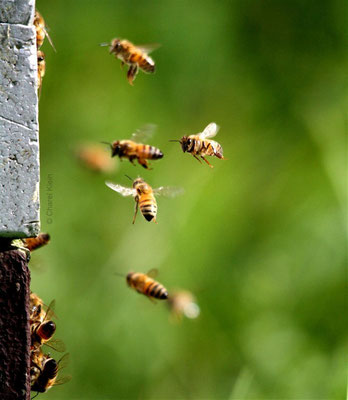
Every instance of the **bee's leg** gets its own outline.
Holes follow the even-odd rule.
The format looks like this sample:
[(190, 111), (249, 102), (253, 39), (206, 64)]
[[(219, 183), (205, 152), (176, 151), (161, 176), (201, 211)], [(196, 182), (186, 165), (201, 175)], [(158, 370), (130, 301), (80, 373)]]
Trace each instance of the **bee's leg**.
[(196, 160), (197, 159), (200, 163), (202, 163), (200, 159), (194, 154), (192, 154)]
[(134, 156), (129, 156), (129, 160), (135, 167), (134, 160), (135, 159), (138, 157)]
[(125, 64), (124, 60), (123, 62), (122, 60), (120, 66), (122, 70)]
[(132, 223), (134, 224), (135, 222), (138, 210), (138, 205), (139, 205), (138, 203), (138, 199), (136, 198), (135, 202), (136, 200), (135, 212), (134, 216), (133, 221)]
[(138, 69), (137, 65), (131, 65), (127, 73), (127, 78), (130, 84), (133, 85), (133, 82), (138, 71)]
[(205, 156), (201, 156), (202, 159), (208, 164), (210, 168), (214, 168), (214, 166), (210, 164), (208, 160), (205, 158), (203, 157)]
[(149, 165), (146, 159), (138, 159), (138, 163), (146, 169), (150, 169), (151, 171), (151, 168), (149, 168)]

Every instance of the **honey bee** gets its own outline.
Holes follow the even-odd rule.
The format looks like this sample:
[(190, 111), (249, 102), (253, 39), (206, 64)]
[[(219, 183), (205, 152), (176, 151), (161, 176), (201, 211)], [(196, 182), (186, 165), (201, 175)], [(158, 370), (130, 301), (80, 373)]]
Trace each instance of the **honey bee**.
[(57, 380), (58, 372), (67, 365), (69, 360), (69, 353), (66, 353), (58, 362), (52, 358), (48, 355), (44, 354), (40, 349), (33, 354), (32, 353), (31, 368), (30, 372), (31, 376), (31, 391), (41, 393), (45, 392), (52, 387), (58, 385), (68, 382), (72, 378), (69, 376), (65, 376)]
[(65, 351), (65, 346), (63, 342), (58, 339), (52, 341), (52, 338), (56, 330), (56, 326), (55, 322), (51, 320), (54, 314), (55, 300), (52, 300), (48, 307), (46, 311), (42, 311), (42, 303), (37, 306), (37, 308), (31, 316), (31, 349), (34, 350), (38, 348), (44, 344), (50, 347), (59, 352)]
[(42, 80), (45, 74), (46, 68), (45, 55), (43, 51), (39, 50), (37, 52), (37, 71), (38, 81), (38, 85), (39, 97), (41, 94), (42, 84)]
[(214, 156), (220, 159), (224, 159), (222, 146), (218, 142), (208, 139), (215, 136), (219, 130), (219, 126), (215, 123), (210, 123), (202, 132), (195, 135), (184, 136), (179, 140), (170, 140), (176, 142), (180, 142), (183, 152), (188, 152), (192, 154), (200, 163), (202, 161), (196, 156), (200, 156), (212, 169), (213, 167), (204, 156)]
[(152, 221), (156, 222), (157, 208), (157, 203), (154, 195), (160, 195), (173, 196), (178, 194), (182, 192), (182, 188), (160, 187), (156, 189), (152, 189), (150, 185), (143, 180), (141, 177), (134, 180), (132, 188), (125, 187), (120, 185), (109, 182), (105, 182), (108, 187), (125, 197), (128, 196), (133, 196), (135, 201), (135, 212), (133, 220), (134, 225), (137, 214), (139, 207), (144, 217), (148, 222)]
[(47, 31), (45, 22), (42, 16), (38, 11), (39, 10), (35, 10), (34, 21), (34, 25), (36, 30), (36, 34), (37, 48), (38, 49), (41, 47), (44, 41), (44, 40), (46, 36), (48, 40), (53, 49), (55, 50), (55, 48), (51, 39)]
[(36, 250), (37, 249), (49, 243), (50, 239), (50, 235), (47, 233), (41, 233), (36, 237), (32, 238), (28, 238), (24, 239), (25, 245), (30, 251)]
[(146, 274), (142, 273), (137, 273), (131, 272), (127, 274), (126, 280), (128, 285), (139, 293), (149, 297), (150, 298), (154, 298), (164, 300), (168, 298), (168, 293), (165, 287), (158, 282), (153, 279), (157, 274), (157, 270), (153, 269)]
[(171, 294), (168, 298), (168, 304), (172, 312), (172, 316), (181, 321), (183, 315), (188, 318), (192, 319), (197, 318), (200, 312), (199, 306), (197, 305), (196, 300), (193, 294), (188, 291), (182, 290)]
[(75, 154), (79, 161), (87, 168), (93, 171), (98, 172), (106, 173), (111, 172), (115, 170), (115, 160), (110, 158), (109, 154), (104, 148), (94, 145), (80, 145), (77, 149)]
[(137, 141), (146, 139), (151, 136), (155, 127), (154, 125), (147, 125), (147, 126), (139, 130), (132, 134), (131, 140), (117, 140), (112, 143), (102, 142), (109, 145), (111, 149), (111, 157), (118, 156), (122, 161), (122, 158), (128, 158), (130, 162), (134, 165), (134, 160), (137, 159), (138, 163), (146, 169), (151, 169), (147, 160), (155, 160), (163, 158), (163, 153), (156, 147), (145, 144), (137, 143)]
[(122, 40), (117, 38), (112, 40), (110, 47), (110, 54), (115, 54), (113, 55), (121, 60), (121, 68), (126, 63), (129, 67), (127, 74), (127, 78), (130, 84), (133, 85), (133, 82), (137, 74), (139, 69), (140, 69), (146, 73), (155, 73), (155, 63), (151, 57), (148, 54), (160, 46), (158, 44), (148, 45), (136, 46), (127, 40)]

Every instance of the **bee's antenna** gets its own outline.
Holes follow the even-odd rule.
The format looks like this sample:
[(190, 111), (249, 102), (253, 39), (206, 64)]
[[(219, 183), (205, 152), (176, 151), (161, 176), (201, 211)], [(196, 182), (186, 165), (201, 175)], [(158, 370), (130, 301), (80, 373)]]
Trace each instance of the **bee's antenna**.
[(111, 150), (112, 148), (112, 144), (108, 142), (102, 141), (99, 143), (105, 144), (109, 146), (110, 146)]
[(129, 176), (125, 174), (126, 177), (132, 181), (133, 181), (133, 179), (129, 177)]
[(125, 275), (121, 274), (117, 272), (114, 272), (114, 275), (124, 278), (125, 278)]
[(99, 45), (103, 47), (109, 46), (111, 44), (109, 43), (104, 42), (99, 44)]
[(169, 140), (169, 142), (182, 142), (179, 140)]

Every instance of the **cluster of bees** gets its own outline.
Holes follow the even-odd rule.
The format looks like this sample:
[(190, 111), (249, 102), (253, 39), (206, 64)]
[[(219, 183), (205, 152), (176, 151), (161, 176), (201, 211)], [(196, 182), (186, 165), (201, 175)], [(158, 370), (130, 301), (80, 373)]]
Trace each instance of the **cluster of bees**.
[[(54, 310), (55, 306), (55, 300), (52, 300), (47, 307), (37, 294), (30, 292), (29, 315), (31, 339), (30, 356), (30, 371), (31, 391), (39, 393), (44, 393), (53, 386), (62, 384), (70, 380), (71, 376), (64, 376), (58, 379), (58, 372), (68, 364), (69, 356), (68, 352), (57, 361), (48, 353), (43, 352), (43, 347), (47, 347), (59, 352), (65, 352), (65, 345), (60, 339), (53, 339), (56, 329), (56, 323), (52, 320), (55, 316)], [(31, 252), (49, 243), (51, 237), (46, 233), (40, 233), (37, 237), (24, 239), (24, 245), (27, 250)]]

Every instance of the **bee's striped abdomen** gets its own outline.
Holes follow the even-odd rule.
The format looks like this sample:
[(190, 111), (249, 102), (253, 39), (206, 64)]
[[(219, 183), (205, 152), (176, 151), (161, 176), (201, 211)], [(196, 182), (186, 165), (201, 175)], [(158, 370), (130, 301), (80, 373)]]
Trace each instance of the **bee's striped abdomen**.
[(143, 56), (139, 61), (138, 64), (140, 68), (144, 71), (148, 73), (154, 73), (155, 71), (155, 64), (151, 57), (147, 56)]
[(144, 291), (144, 292), (147, 296), (152, 297), (159, 299), (167, 299), (168, 295), (167, 290), (164, 288), (165, 287), (156, 281), (150, 278), (147, 279), (151, 282), (149, 282)]
[(142, 159), (152, 159), (154, 160), (159, 159), (163, 157), (163, 153), (157, 148), (153, 146), (147, 145), (139, 145), (137, 149), (137, 156)]
[(147, 221), (155, 220), (156, 219), (157, 211), (157, 204), (155, 199), (153, 195), (151, 194), (144, 194), (140, 196), (139, 202), (139, 206), (142, 213), (144, 217)]

